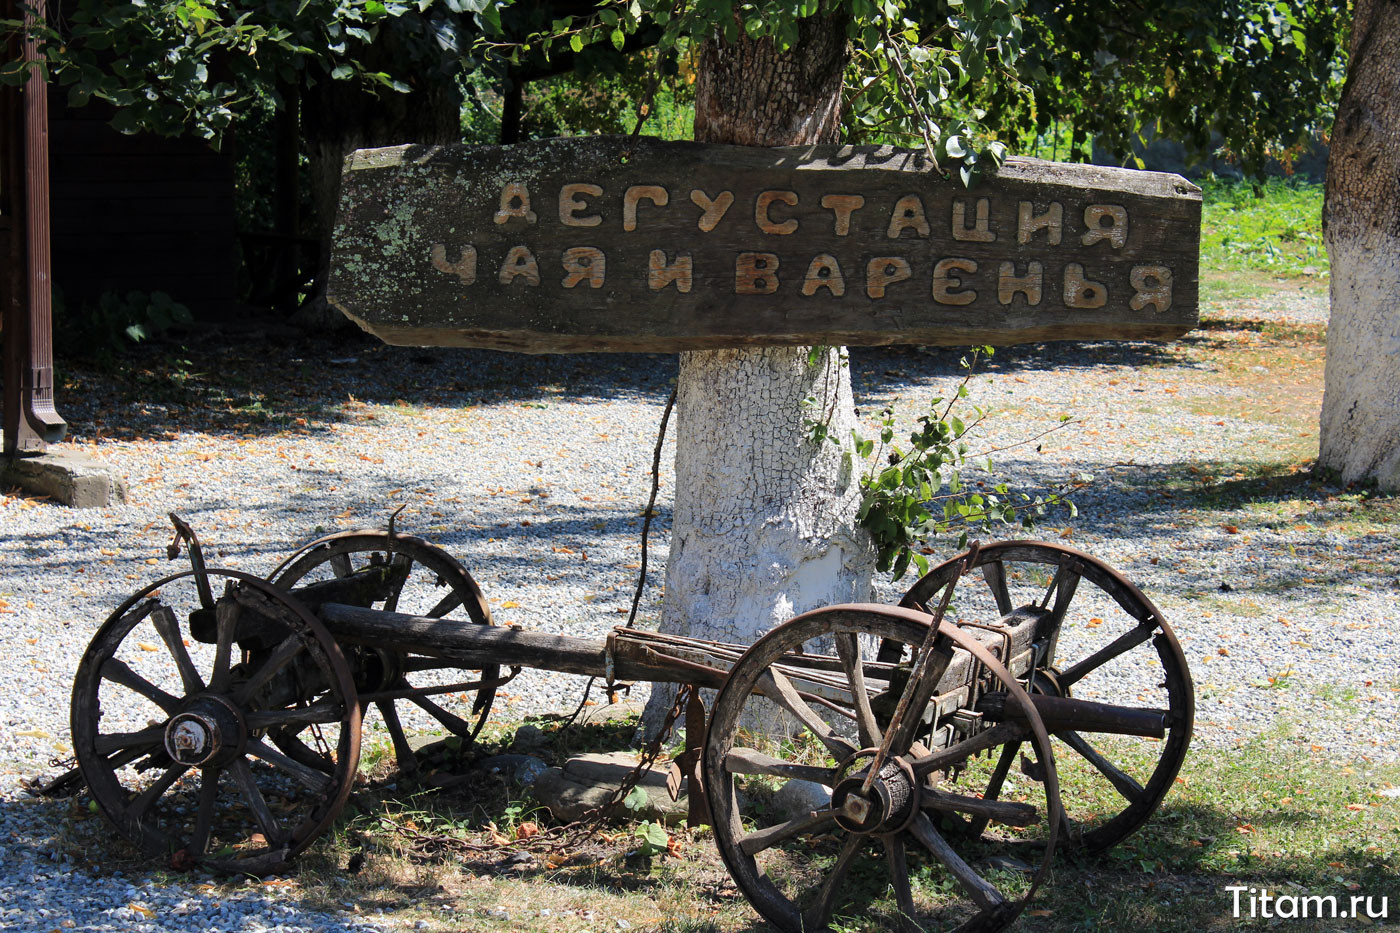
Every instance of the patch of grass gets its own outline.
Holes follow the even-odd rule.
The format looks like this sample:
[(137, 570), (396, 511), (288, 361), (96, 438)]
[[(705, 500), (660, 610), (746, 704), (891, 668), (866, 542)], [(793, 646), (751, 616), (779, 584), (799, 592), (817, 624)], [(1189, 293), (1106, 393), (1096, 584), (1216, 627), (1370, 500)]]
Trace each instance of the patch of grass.
[[(380, 926), (438, 931), (516, 931), (530, 933), (627, 929), (660, 933), (732, 933), (767, 929), (731, 879), (706, 828), (674, 829), (672, 855), (643, 855), (627, 825), (602, 827), (563, 850), (493, 844), (492, 825), (504, 830), (514, 820), (548, 817), (528, 811), (520, 788), (485, 774), (442, 790), (404, 778), (360, 787), (334, 830), (323, 837), (282, 878), (212, 880), (209, 895), (246, 893), (251, 885), (286, 904), (372, 917)], [(1333, 760), (1325, 748), (1298, 744), (1285, 728), (1226, 750), (1197, 744), (1163, 805), (1139, 831), (1108, 852), (1092, 854), (1065, 849), (1014, 930), (1060, 933), (1093, 929), (1191, 931), (1279, 928), (1247, 915), (1248, 889), (1349, 900), (1353, 894), (1388, 896), (1392, 922), (1400, 901), (1400, 799), (1390, 794), (1400, 783), (1400, 766)], [(51, 846), (78, 859), (114, 864), (162, 884), (173, 879), (148, 861), (135, 859), (82, 801), (48, 805), (68, 814)], [(872, 844), (852, 868), (853, 894), (837, 901), (832, 928), (857, 933), (890, 929), (895, 917), (885, 855)], [(1096, 807), (1113, 814), (1124, 800), (1085, 763), (1056, 742), (1060, 777), (1079, 814)], [(982, 842), (959, 841), (956, 847), (1005, 892), (1024, 888), (1025, 877), (984, 861), (998, 855), (1029, 863), (1037, 857), (995, 828)], [(962, 895), (937, 860), (911, 844), (907, 867), (918, 903), (956, 909)], [(838, 841), (819, 834), (782, 844), (780, 856), (817, 879), (830, 866)], [(1098, 736), (1094, 744), (1137, 774), (1152, 763), (1153, 744)], [(1005, 797), (1035, 802), (1036, 784), (1014, 772)], [(505, 747), (513, 724), (492, 724), (497, 738), (457, 765)], [(1289, 931), (1377, 928), (1339, 926), (1330, 920), (1287, 924)], [(1231, 885), (1245, 888), (1246, 917), (1233, 917)], [(979, 758), (970, 767), (991, 767)]]
[[(1324, 750), (1307, 753), (1280, 732), (1228, 750), (1200, 746), (1192, 752), (1164, 805), (1140, 831), (1109, 852), (1096, 855), (1065, 851), (1017, 928), (1055, 933), (1086, 929), (1235, 930), (1229, 886), (1252, 888), (1279, 893), (1349, 898), (1356, 892), (1395, 897), (1394, 880), (1400, 867), (1400, 801), (1383, 792), (1400, 784), (1400, 767), (1331, 761)], [(412, 844), (419, 829), (481, 844), (487, 822), (503, 827), (518, 801), (474, 787), (469, 792), (388, 796), (343, 822), (339, 831), (312, 849), (295, 878), (307, 903), (388, 911), (399, 921), (431, 930), (515, 929), (529, 933), (604, 927), (691, 933), (754, 930), (757, 917), (734, 886), (704, 830), (677, 830), (680, 857), (638, 858), (630, 833), (601, 831), (568, 851), (523, 853), (514, 847), (433, 854)], [(882, 929), (893, 917), (883, 856), (872, 846), (851, 874), (857, 894), (838, 905), (831, 928), (853, 932)], [(936, 860), (911, 848), (908, 864), (916, 898), (923, 903), (957, 903), (958, 891)], [(1086, 765), (1064, 750), (1059, 761), (1062, 781), (1077, 795), (1079, 808), (1099, 804), (1109, 813), (1123, 806), (1106, 783), (1087, 781)], [(783, 857), (820, 873), (834, 855), (833, 842), (817, 836), (786, 845)], [(1148, 763), (1127, 759), (1153, 751), (1139, 743), (1116, 752), (1115, 760), (1133, 770)], [(998, 844), (964, 845), (975, 860), (998, 854)], [(983, 867), (1006, 890), (1015, 890), (1021, 879)], [(1337, 929), (1330, 920), (1288, 926), (1289, 930)], [(356, 852), (366, 853), (354, 873), (344, 870)]]
[(1328, 275), (1329, 265), (1323, 245), (1321, 228), (1322, 186), (1298, 180), (1271, 179), (1262, 184), (1207, 179), (1203, 184), (1204, 194), (1201, 243), (1201, 259), (1203, 272), (1266, 272), (1275, 276), (1323, 278)]

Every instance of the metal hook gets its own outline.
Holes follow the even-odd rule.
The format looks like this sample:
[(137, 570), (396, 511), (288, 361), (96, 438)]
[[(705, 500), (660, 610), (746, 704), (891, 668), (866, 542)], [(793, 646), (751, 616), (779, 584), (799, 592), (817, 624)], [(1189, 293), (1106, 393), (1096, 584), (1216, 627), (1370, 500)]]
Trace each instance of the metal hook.
[(178, 558), (180, 551), (180, 544), (182, 540), (188, 544), (190, 563), (195, 575), (201, 605), (204, 609), (213, 610), (215, 603), (200, 543), (192, 527), (172, 511), (169, 515), (175, 530), (174, 538), (167, 548), (167, 559), (172, 560)]
[(397, 534), (395, 525), (398, 515), (407, 507), (406, 503), (397, 508), (390, 516), (388, 520), (388, 524), (387, 537), (392, 541)]

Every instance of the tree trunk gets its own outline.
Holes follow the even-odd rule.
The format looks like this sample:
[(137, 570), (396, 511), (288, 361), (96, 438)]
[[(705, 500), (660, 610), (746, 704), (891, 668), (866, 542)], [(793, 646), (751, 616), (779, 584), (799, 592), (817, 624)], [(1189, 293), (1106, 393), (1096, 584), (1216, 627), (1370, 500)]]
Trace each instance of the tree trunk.
[[(873, 554), (868, 537), (855, 520), (860, 501), (859, 470), (849, 450), (855, 414), (844, 348), (769, 348), (689, 352), (681, 355), (677, 404), (676, 492), (661, 631), (746, 644), (793, 615), (824, 605), (868, 599)], [(801, 22), (799, 41), (790, 51), (779, 52), (770, 41), (742, 38), (735, 45), (712, 39), (702, 47), (696, 90), (696, 141), (766, 146), (826, 143), (838, 140), (841, 81), (848, 55), (844, 19), (814, 18)], [(654, 730), (675, 693), (658, 684), (647, 712), (646, 723)], [(810, 441), (804, 419), (826, 420), (832, 436), (846, 440), (845, 447)]]
[[(310, 172), (315, 235), (319, 238), (318, 269), (313, 294), (293, 318), (297, 323), (314, 330), (346, 326), (349, 322), (324, 300), (344, 156), (357, 149), (414, 143), (434, 145), (461, 142), (461, 96), (453, 77), (430, 74), (423, 68), (412, 80), (413, 90), (405, 95), (386, 89), (373, 93), (357, 80), (335, 80), (323, 75), (302, 91), (302, 136)], [(368, 70), (394, 72), (403, 70), (393, 48), (392, 35), (385, 35), (363, 63)]]
[(1339, 473), (1343, 481), (1375, 480), (1383, 490), (1400, 490), (1400, 3), (1395, 0), (1358, 0), (1355, 7), (1348, 75), (1331, 141), (1323, 217), (1325, 242), (1331, 263), (1331, 305), (1321, 426), (1320, 463)]

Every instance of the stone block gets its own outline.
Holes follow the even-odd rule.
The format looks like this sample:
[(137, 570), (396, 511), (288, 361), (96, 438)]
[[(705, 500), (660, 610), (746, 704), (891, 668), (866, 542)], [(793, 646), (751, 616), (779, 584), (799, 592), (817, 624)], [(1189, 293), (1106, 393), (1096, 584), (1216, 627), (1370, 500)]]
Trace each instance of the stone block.
[(3, 468), (3, 480), (6, 485), (16, 485), (29, 494), (45, 495), (59, 503), (77, 508), (104, 507), (126, 503), (128, 495), (127, 483), (109, 466), (76, 453), (49, 450), (41, 454), (16, 456)]
[[(637, 753), (624, 751), (612, 753), (591, 753), (570, 758), (563, 768), (552, 768), (544, 772), (533, 785), (533, 794), (540, 803), (548, 807), (556, 820), (569, 821), (581, 818), (589, 811), (607, 802), (639, 761)], [(647, 794), (647, 803), (639, 810), (629, 811), (620, 806), (613, 816), (620, 819), (656, 820), (672, 826), (687, 818), (688, 800), (684, 793), (675, 801), (671, 800), (666, 784), (668, 763), (661, 763), (645, 772), (637, 785)]]

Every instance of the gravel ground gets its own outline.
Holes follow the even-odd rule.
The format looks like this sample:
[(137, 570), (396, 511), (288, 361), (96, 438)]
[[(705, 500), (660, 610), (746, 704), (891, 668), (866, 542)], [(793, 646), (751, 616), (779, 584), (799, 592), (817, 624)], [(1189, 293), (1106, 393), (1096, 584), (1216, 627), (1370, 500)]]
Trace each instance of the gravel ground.
[[(673, 356), (526, 357), (475, 351), (396, 349), (350, 339), (290, 345), (251, 333), (229, 347), (215, 340), (193, 344), (173, 380), (154, 357), (129, 367), (125, 384), (89, 371), (72, 372), (59, 397), (73, 437), (62, 446), (104, 460), (129, 478), (132, 502), (121, 508), (75, 511), (14, 494), (0, 497), (0, 647), (6, 660), (0, 675), (0, 929), (353, 930), (393, 921), (295, 909), (295, 900), (259, 884), (221, 901), (195, 883), (153, 883), (94, 871), (54, 843), (63, 804), (33, 801), (19, 783), (68, 753), (68, 690), (80, 656), (97, 624), (130, 592), (164, 572), (171, 510), (195, 526), (216, 565), (264, 574), (300, 544), (324, 532), (382, 524), (401, 505), (400, 527), (425, 536), (464, 561), (489, 598), (498, 620), (550, 632), (597, 636), (623, 621), (634, 585), (652, 444), (675, 361)], [(1249, 465), (1285, 460), (1298, 446), (1297, 425), (1242, 415), (1251, 387), (1215, 379), (1205, 340), (1173, 344), (1051, 345), (1003, 350), (973, 387), (974, 399), (1001, 411), (983, 434), (986, 449), (1012, 444), (1056, 425), (1062, 411), (1078, 422), (997, 456), (998, 470), (1015, 484), (1046, 486), (1086, 471), (1096, 479), (1076, 495), (1079, 518), (1052, 517), (1037, 533), (1085, 549), (1120, 569), (1162, 607), (1178, 632), (1198, 687), (1197, 740), (1223, 746), (1268, 732), (1336, 760), (1400, 760), (1392, 726), (1400, 717), (1400, 629), (1394, 622), (1400, 590), (1400, 549), (1394, 529), (1346, 519), (1343, 493), (1300, 474), (1274, 512), (1201, 499), (1203, 474), (1228, 489), (1245, 481)], [(851, 357), (858, 402), (867, 415), (892, 404), (905, 422), (959, 379), (956, 352), (856, 349)], [(575, 678), (532, 671), (508, 687), (493, 716), (571, 709), (582, 681)], [(1275, 304), (1241, 302), (1211, 315), (1289, 324), (1325, 324), (1326, 300), (1301, 294)], [(654, 619), (667, 543), (672, 474), (666, 466), (653, 542), (653, 580), (641, 613)], [(883, 582), (880, 598), (895, 600), (902, 588)], [(1237, 325), (1216, 321), (1214, 336)]]

